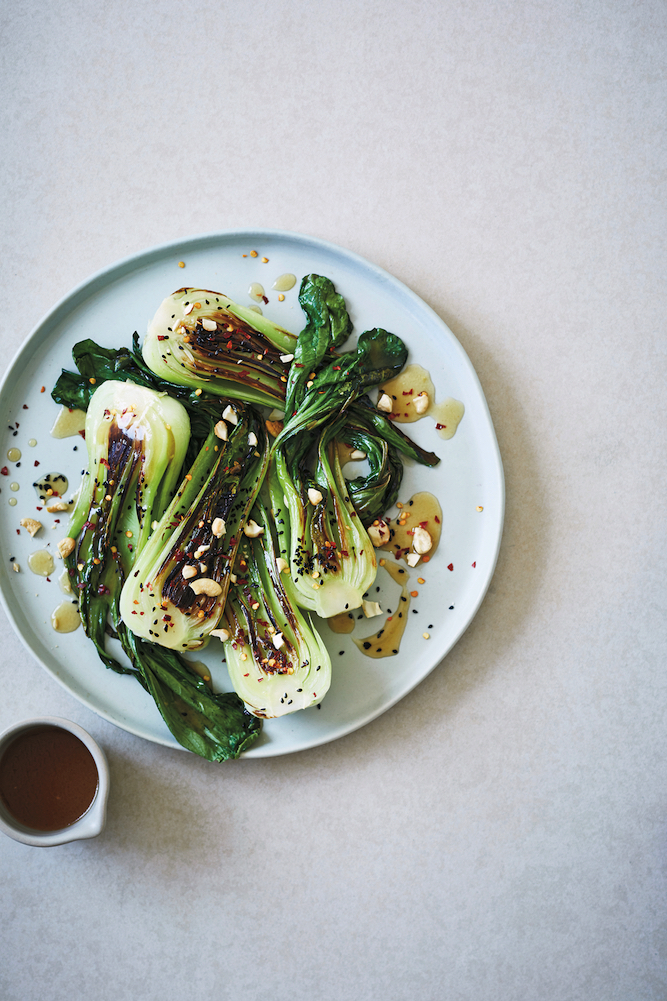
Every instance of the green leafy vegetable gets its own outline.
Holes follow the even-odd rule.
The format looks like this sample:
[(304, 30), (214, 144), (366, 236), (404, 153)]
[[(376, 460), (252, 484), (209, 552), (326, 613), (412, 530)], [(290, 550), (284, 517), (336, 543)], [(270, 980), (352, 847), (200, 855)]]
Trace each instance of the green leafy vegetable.
[(222, 294), (200, 289), (184, 288), (165, 299), (149, 326), (143, 345), (143, 358), (150, 369), (159, 377), (175, 384), (201, 389), (220, 396), (242, 399), (247, 402), (272, 406), (284, 402), (288, 368), (281, 355), (292, 354), (297, 343), (294, 336), (251, 309), (240, 306)]
[(225, 642), (225, 652), (229, 673), (236, 691), (253, 715), (265, 718), (278, 717), (319, 703), (329, 689), (331, 678), (331, 661), (323, 641), (304, 613), (290, 599), (285, 583), (289, 578), (287, 564), (279, 553), (279, 543), (265, 491), (253, 510), (253, 518), (263, 532), (252, 540), (244, 539), (239, 552), (237, 581), (230, 591), (225, 611), (225, 620), (228, 636)]
[(238, 403), (223, 410), (224, 415), (211, 430), (189, 472), (148, 542), (141, 552), (121, 594), (120, 609), (123, 619), (135, 634), (160, 645), (179, 650), (194, 650), (203, 647), (218, 623), (224, 607), (239, 543), (247, 524), (250, 510), (262, 481), (268, 457), (268, 445), (262, 420), (254, 410)]

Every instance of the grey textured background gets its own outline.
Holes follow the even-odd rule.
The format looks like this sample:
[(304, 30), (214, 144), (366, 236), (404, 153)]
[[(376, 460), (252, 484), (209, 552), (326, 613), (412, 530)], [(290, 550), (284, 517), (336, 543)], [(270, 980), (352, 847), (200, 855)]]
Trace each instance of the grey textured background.
[(657, 0), (376, 2), (112, 2), (106, 6), (9, 0), (2, 13), (2, 166), (4, 307), (0, 323), (2, 366), (51, 304), (91, 272), (151, 244), (221, 228), (262, 226), (301, 231), (348, 247), (391, 271), (433, 306), (459, 337), (479, 373), (496, 426), (507, 479), (507, 525), (494, 583), (475, 621), (444, 663), (406, 699), (368, 727), (332, 745), (277, 760), (242, 761), (218, 768), (120, 732), (79, 705), (32, 661), (2, 615), (0, 728), (31, 714), (61, 714), (82, 723), (108, 750), (113, 782), (107, 831), (96, 841), (41, 851), (0, 839), (0, 993), (4, 999), (215, 999), (219, 1001), (376, 1001), (656, 1001), (667, 998), (664, 898), (667, 806), (664, 725), (665, 694), (665, 58), (667, 7)]

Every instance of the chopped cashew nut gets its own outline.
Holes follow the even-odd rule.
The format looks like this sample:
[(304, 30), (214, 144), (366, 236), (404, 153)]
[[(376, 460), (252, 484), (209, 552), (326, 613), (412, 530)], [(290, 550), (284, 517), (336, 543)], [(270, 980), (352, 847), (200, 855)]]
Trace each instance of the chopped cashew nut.
[(363, 613), (367, 618), (376, 616), (382, 614), (382, 610), (380, 604), (377, 602), (373, 602), (366, 600), (362, 600), (362, 607)]
[(384, 520), (376, 519), (376, 521), (368, 527), (367, 532), (370, 539), (374, 547), (378, 548), (388, 542), (391, 536), (390, 530), (388, 525)]
[(285, 642), (282, 633), (276, 632), (271, 638), (274, 646), (277, 650), (281, 648)]
[(278, 557), (276, 561), (276, 565), (279, 573), (283, 573), (289, 570), (289, 564), (282, 557)]
[(215, 629), (211, 631), (210, 635), (219, 638), (223, 642), (228, 641), (230, 637), (230, 633), (227, 629), (221, 628), (219, 629)]
[(206, 330), (211, 332), (217, 330), (217, 324), (214, 320), (207, 318), (202, 318), (202, 327)]
[(14, 562), (12, 565), (12, 568), (14, 572), (20, 572), (20, 567), (18, 563)]
[(211, 578), (200, 578), (193, 581), (188, 585), (197, 595), (204, 594), (208, 596), (216, 597), (222, 593), (222, 586)]
[(418, 526), (413, 533), (413, 550), (417, 553), (421, 555), (429, 552), (432, 547), (432, 539), (429, 533), (423, 528)]
[(63, 559), (69, 556), (73, 551), (75, 547), (75, 539), (67, 537), (58, 542), (57, 547), (60, 555)]
[(284, 364), (291, 362), (294, 358), (294, 354), (292, 353), (290, 354), (286, 354), (280, 355), (280, 358), (281, 362), (286, 363)]
[(406, 559), (407, 564), (411, 567), (415, 567), (419, 562), (421, 557), (418, 553), (413, 552), (407, 554)]
[(271, 420), (267, 419), (265, 422), (265, 425), (270, 435), (275, 438), (280, 434), (284, 426), (283, 421), (279, 420)]
[(207, 572), (208, 568), (206, 564), (200, 562), (199, 565), (199, 569), (202, 574), (204, 574)]
[(32, 537), (42, 528), (42, 524), (38, 521), (34, 519), (30, 518), (24, 518), (20, 520), (20, 525), (26, 528), (30, 536)]
[(195, 551), (194, 556), (195, 559), (200, 559), (203, 553), (211, 548), (209, 544), (203, 544)]
[(64, 512), (69, 510), (69, 504), (64, 501), (60, 500), (56, 502), (47, 506), (47, 511), (50, 513)]
[(367, 454), (359, 449), (354, 449), (350, 454), (349, 458), (353, 461), (359, 461), (367, 458)]
[(184, 579), (189, 580), (197, 576), (197, 568), (190, 565), (185, 565), (182, 570), (182, 575)]
[(256, 446), (257, 444), (257, 438), (254, 432), (250, 432), (248, 436), (248, 444), (251, 446)]
[(428, 408), (429, 404), (429, 397), (427, 393), (422, 391), (414, 398), (413, 405), (415, 411), (419, 414), (424, 414)]
[(226, 424), (222, 419), (215, 425), (214, 429), (215, 435), (223, 441), (227, 441), (228, 437), (228, 429)]
[(229, 404), (223, 412), (222, 419), (234, 425), (238, 425), (238, 417), (234, 409)]
[(244, 526), (243, 531), (246, 536), (250, 538), (256, 538), (260, 536), (264, 533), (264, 528), (258, 525), (254, 520), (251, 520)]
[(308, 498), (310, 502), (314, 506), (318, 504), (323, 500), (323, 496), (321, 492), (316, 489), (312, 487), (308, 489)]
[(216, 538), (221, 538), (225, 533), (226, 529), (226, 525), (223, 519), (218, 517), (214, 519), (211, 527), (212, 533)]
[(391, 397), (387, 393), (382, 393), (379, 398), (377, 404), (377, 409), (384, 412), (391, 413), (393, 406)]
[(283, 421), (284, 417), (284, 412), (274, 408), (268, 416), (268, 421)]

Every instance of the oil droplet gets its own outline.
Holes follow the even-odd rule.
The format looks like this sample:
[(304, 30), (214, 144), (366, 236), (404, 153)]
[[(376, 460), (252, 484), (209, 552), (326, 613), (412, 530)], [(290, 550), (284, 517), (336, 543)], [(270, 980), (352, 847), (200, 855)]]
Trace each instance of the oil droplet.
[(68, 570), (64, 569), (58, 580), (59, 585), (62, 592), (67, 595), (72, 595), (73, 593), (71, 585), (71, 582)]
[(17, 499), (13, 497), (11, 497), (8, 502), (10, 506), (16, 506), (17, 504)]
[(37, 444), (37, 440), (33, 438), (31, 438), (28, 443), (29, 446), (31, 447), (35, 447)]
[(363, 654), (373, 659), (377, 659), (398, 654), (401, 640), (405, 631), (408, 619), (408, 612), (410, 607), (409, 574), (401, 567), (386, 560), (384, 568), (395, 582), (400, 584), (402, 588), (398, 603), (398, 607), (392, 615), (388, 616), (384, 626), (376, 633), (360, 639), (354, 639), (355, 644)]
[(70, 409), (65, 406), (62, 406), (57, 416), (50, 433), (53, 438), (60, 439), (76, 435), (85, 430), (86, 412), (79, 409)]
[(33, 573), (46, 577), (50, 576), (53, 572), (55, 567), (53, 556), (47, 550), (43, 549), (30, 554), (28, 558), (28, 565)]
[(81, 620), (77, 603), (70, 601), (63, 601), (53, 612), (51, 616), (51, 620), (54, 630), (61, 633), (67, 633), (75, 631), (81, 624)]
[(263, 311), (262, 310), (259, 306), (255, 305), (252, 305), (248, 307), (250, 310), (255, 312), (261, 315), (263, 315)]
[(62, 497), (66, 494), (68, 487), (68, 480), (64, 475), (57, 472), (50, 472), (33, 483), (36, 492), (40, 502), (44, 503), (51, 499), (57, 499)]
[(10, 482), (10, 489), (15, 492), (16, 492), (20, 489), (20, 485), (16, 482), (12, 482), (11, 484)]
[(8, 450), (7, 455), (8, 460), (12, 462), (18, 462), (21, 458), (22, 452), (17, 448), (13, 447)]
[(412, 547), (412, 533), (415, 527), (421, 525), (431, 536), (432, 546), (427, 554), (431, 559), (437, 550), (441, 535), (442, 523), (442, 510), (438, 499), (429, 492), (424, 491), (414, 494), (408, 501), (404, 502), (399, 514), (390, 524), (392, 535), (389, 541), (381, 548), (385, 550), (394, 551), (396, 560), (404, 559)]
[(249, 285), (248, 293), (250, 297), (258, 302), (263, 300), (265, 295), (265, 291), (262, 285), (256, 282), (254, 282)]
[[(428, 372), (419, 365), (410, 364), (398, 376), (383, 385), (381, 391), (389, 395), (392, 400), (391, 420), (397, 423), (412, 423), (427, 415), (435, 421), (439, 436), (446, 440), (453, 437), (464, 414), (464, 404), (450, 397), (439, 403), (435, 402), (435, 388)], [(421, 392), (428, 395), (428, 404), (425, 411), (420, 413), (415, 409), (414, 400)]]
[(349, 634), (354, 630), (355, 622), (353, 614), (348, 612), (342, 612), (327, 619), (326, 622), (332, 632), (339, 634)]
[(297, 279), (295, 275), (291, 273), (285, 273), (276, 278), (273, 284), (273, 289), (282, 292), (292, 289), (296, 283)]

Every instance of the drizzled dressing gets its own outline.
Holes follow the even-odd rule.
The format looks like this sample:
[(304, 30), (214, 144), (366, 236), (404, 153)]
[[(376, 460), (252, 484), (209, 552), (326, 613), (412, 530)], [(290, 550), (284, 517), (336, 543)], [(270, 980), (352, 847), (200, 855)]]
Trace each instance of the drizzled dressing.
[[(393, 404), (390, 419), (397, 423), (412, 423), (426, 416), (431, 417), (436, 423), (436, 429), (441, 438), (448, 439), (453, 437), (464, 414), (464, 404), (450, 396), (440, 403), (435, 402), (435, 388), (428, 372), (419, 365), (410, 364), (397, 376), (383, 385), (380, 390), (392, 398)], [(428, 394), (429, 405), (423, 414), (419, 414), (414, 407), (414, 400), (422, 391)]]
[(383, 566), (395, 582), (401, 585), (402, 589), (397, 608), (393, 614), (387, 618), (384, 626), (375, 634), (359, 639), (354, 639), (354, 643), (364, 655), (374, 659), (378, 659), (398, 654), (401, 640), (406, 628), (410, 603), (409, 583), (410, 579), (408, 572), (396, 563), (385, 560)]
[[(381, 548), (394, 553), (396, 559), (404, 558), (411, 549), (412, 545), (412, 532), (414, 528), (421, 525), (431, 535), (432, 547), (426, 555), (431, 559), (437, 550), (441, 535), (442, 521), (442, 510), (438, 500), (432, 493), (423, 491), (416, 493), (409, 501), (405, 502), (396, 519), (390, 523), (391, 539)], [(401, 526), (400, 521), (405, 521)]]

